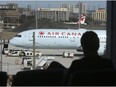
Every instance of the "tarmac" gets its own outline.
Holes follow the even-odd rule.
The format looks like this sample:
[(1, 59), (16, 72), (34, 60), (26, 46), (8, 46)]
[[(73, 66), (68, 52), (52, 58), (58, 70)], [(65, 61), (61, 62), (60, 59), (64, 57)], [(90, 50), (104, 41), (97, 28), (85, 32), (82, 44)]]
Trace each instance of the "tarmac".
[[(37, 50), (43, 53), (41, 54), (44, 56), (51, 56), (55, 58), (54, 60), (50, 61), (50, 63), (53, 61), (57, 61), (63, 65), (67, 68), (69, 68), (73, 60), (77, 59), (81, 59), (83, 55), (83, 53), (81, 52), (77, 52), (76, 50), (72, 50), (66, 49), (68, 50), (62, 49), (35, 49)], [(22, 71), (22, 57), (11, 57), (4, 55), (2, 55), (2, 65), (1, 63), (2, 67), (2, 71), (4, 71), (8, 73), (8, 75), (15, 75), (17, 72)], [(67, 52), (72, 52), (76, 55), (72, 58), (63, 58), (62, 54), (64, 54), (62, 53), (66, 51)], [(14, 47), (16, 46), (9, 45), (9, 47), (7, 48), (12, 49), (23, 49), (25, 48)], [(2, 47), (3, 49), (3, 46)]]

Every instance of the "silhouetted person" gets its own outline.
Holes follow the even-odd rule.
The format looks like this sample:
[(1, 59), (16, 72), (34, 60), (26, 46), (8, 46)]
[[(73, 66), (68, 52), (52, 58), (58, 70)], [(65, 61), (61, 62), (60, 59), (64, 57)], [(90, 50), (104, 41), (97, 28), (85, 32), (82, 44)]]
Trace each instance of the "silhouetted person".
[(99, 39), (96, 33), (92, 31), (88, 31), (86, 32), (82, 35), (81, 42), (82, 48), (84, 53), (84, 57), (82, 59), (78, 60), (74, 60), (71, 65), (69, 69), (69, 73), (73, 72), (74, 71), (79, 70), (94, 69), (109, 69), (107, 68), (111, 69), (113, 68), (113, 64), (112, 64), (111, 60), (103, 58), (100, 56), (99, 57), (97, 50), (98, 52), (99, 46)]
[(60, 63), (56, 61), (52, 61), (54, 62), (51, 62), (50, 66), (46, 69), (64, 69), (65, 70), (67, 68)]

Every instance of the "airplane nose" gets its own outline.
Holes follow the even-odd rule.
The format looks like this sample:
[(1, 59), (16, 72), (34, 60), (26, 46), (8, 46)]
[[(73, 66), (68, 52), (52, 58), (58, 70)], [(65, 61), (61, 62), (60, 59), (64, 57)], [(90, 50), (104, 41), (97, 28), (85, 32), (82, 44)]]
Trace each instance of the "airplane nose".
[(12, 46), (14, 43), (14, 39), (10, 39), (9, 42)]
[(10, 38), (9, 43), (12, 44), (12, 39), (11, 40)]

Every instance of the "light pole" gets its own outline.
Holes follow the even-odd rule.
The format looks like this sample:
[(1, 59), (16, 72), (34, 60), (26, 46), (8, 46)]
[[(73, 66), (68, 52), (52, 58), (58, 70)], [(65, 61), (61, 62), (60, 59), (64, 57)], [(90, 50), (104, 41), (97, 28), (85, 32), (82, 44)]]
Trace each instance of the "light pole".
[(33, 71), (35, 68), (35, 32), (33, 32)]
[(80, 19), (81, 15), (80, 6), (80, 1), (79, 4), (79, 25), (78, 23), (80, 29)]
[(1, 34), (0, 38), (1, 37), (0, 39), (1, 43), (0, 42), (1, 48), (1, 54), (0, 65), (0, 71), (2, 71), (2, 31)]
[(36, 15), (35, 13), (36, 17), (35, 16), (36, 23), (36, 30), (38, 27), (38, 13), (37, 4), (37, 0), (36, 3)]

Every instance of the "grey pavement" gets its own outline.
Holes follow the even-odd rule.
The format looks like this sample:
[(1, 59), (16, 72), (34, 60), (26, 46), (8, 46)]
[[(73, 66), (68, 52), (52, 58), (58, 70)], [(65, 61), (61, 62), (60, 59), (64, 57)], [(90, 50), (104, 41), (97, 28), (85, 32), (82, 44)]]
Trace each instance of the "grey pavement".
[[(80, 56), (82, 53), (80, 52), (75, 51), (77, 50), (69, 50), (55, 49), (35, 49), (38, 50), (41, 52), (42, 52), (42, 54), (47, 56), (51, 56), (55, 57), (55, 60), (53, 61), (58, 61), (59, 62), (67, 68), (69, 68), (73, 60), (78, 59), (79, 59), (83, 56)], [(21, 66), (22, 60), (22, 58), (18, 57), (9, 57), (5, 55), (2, 55), (2, 71), (4, 71), (8, 73), (8, 75), (15, 75), (17, 72), (22, 70), (22, 64)], [(62, 55), (64, 51), (73, 52), (75, 52), (73, 53), (77, 55), (73, 57), (75, 58), (63, 58)], [(22, 49), (24, 48), (20, 48), (9, 45), (9, 49)], [(79, 57), (78, 55), (79, 54)]]

